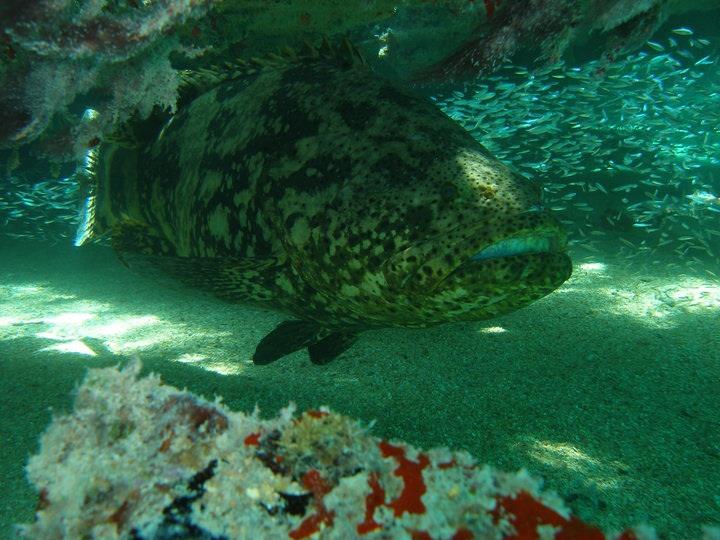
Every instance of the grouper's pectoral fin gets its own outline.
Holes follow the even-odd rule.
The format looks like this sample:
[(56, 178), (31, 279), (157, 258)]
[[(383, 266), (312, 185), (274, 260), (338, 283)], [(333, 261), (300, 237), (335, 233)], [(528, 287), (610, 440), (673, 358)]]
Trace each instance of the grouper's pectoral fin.
[(307, 347), (312, 362), (316, 364), (326, 364), (338, 356), (352, 345), (357, 338), (357, 333), (353, 332), (333, 331), (326, 329), (317, 323), (305, 321), (284, 321), (260, 341), (253, 356), (253, 363), (260, 365), (267, 364), (303, 348)]

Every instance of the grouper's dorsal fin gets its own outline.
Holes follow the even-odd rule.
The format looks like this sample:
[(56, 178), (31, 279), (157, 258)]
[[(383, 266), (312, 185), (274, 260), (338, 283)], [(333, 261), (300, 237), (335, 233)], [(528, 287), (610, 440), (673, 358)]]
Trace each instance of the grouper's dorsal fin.
[(104, 137), (104, 142), (105, 142), (128, 148), (135, 147), (139, 147), (141, 143), (139, 138), (136, 134), (133, 125), (133, 120), (131, 119), (118, 125), (113, 132)]
[(157, 135), (162, 127), (172, 115), (172, 113), (169, 108), (162, 108), (156, 105), (147, 118), (141, 118), (139, 114), (135, 113), (126, 120), (116, 126), (113, 132), (103, 138), (103, 142), (109, 143), (126, 148), (138, 148), (150, 143)]
[(368, 63), (360, 52), (347, 38), (343, 38), (333, 45), (325, 35), (318, 46), (306, 41), (298, 50), (287, 46), (278, 51), (247, 59), (238, 58), (232, 61), (197, 69), (184, 70), (180, 72), (180, 80), (178, 108), (182, 107), (190, 102), (200, 95), (211, 90), (220, 84), (227, 81), (251, 76), (263, 70), (270, 69), (284, 69), (295, 64), (311, 61), (318, 61), (334, 65), (340, 69), (368, 69)]
[(321, 43), (317, 48), (310, 43), (306, 42), (304, 52), (306, 57), (319, 58), (335, 65), (340, 68), (346, 69), (357, 68), (367, 68), (368, 64), (366, 60), (359, 50), (346, 38), (343, 38), (335, 44), (330, 43), (326, 36), (323, 36)]

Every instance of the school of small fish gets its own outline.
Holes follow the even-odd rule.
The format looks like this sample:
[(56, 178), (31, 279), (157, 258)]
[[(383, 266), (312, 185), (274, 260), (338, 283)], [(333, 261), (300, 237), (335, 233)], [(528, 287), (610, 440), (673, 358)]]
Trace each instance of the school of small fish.
[(54, 179), (46, 179), (30, 184), (21, 175), (7, 175), (2, 179), (0, 193), (0, 232), (6, 236), (19, 239), (31, 239), (53, 243), (62, 242), (70, 242), (76, 228), (79, 211), (77, 180), (73, 177), (65, 177)]
[[(715, 275), (708, 267), (720, 268), (720, 100), (719, 43), (696, 37), (691, 29), (682, 27), (649, 41), (643, 49), (612, 64), (594, 60), (576, 68), (560, 63), (533, 71), (509, 64), (480, 82), (435, 100), (444, 111), (467, 129), (498, 158), (529, 177), (543, 182), (545, 202), (561, 219), (570, 232), (571, 244), (592, 253), (611, 251), (626, 259), (672, 268), (702, 271)], [(667, 254), (676, 260), (667, 265)]]
[[(697, 37), (691, 28), (681, 27), (648, 41), (641, 50), (615, 62), (590, 61), (577, 68), (561, 63), (534, 70), (507, 64), (491, 76), (453, 93), (434, 97), (435, 102), (502, 161), (543, 184), (545, 202), (569, 229), (572, 245), (592, 253), (611, 251), (622, 257), (645, 263), (715, 273), (706, 268), (720, 265), (720, 41)], [(52, 240), (71, 237), (77, 218), (77, 188), (72, 178), (45, 180), (30, 185), (18, 177), (5, 177), (0, 195), (0, 223), (3, 233), (13, 237)], [(668, 253), (676, 260), (667, 265)]]

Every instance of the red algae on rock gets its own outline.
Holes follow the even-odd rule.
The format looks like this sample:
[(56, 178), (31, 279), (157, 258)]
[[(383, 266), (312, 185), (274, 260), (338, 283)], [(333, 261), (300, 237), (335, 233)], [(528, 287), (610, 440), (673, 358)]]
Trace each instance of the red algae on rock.
[[(611, 537), (573, 517), (556, 495), (541, 490), (540, 483), (525, 472), (505, 473), (477, 464), (469, 454), (445, 449), (418, 450), (405, 443), (374, 438), (359, 422), (323, 408), (295, 417), (292, 404), (271, 421), (229, 410), (218, 401), (212, 402), (163, 384), (156, 375), (139, 378), (140, 364), (136, 360), (124, 368), (92, 369), (79, 389), (72, 414), (56, 417), (41, 439), (41, 452), (30, 459), (26, 472), (39, 494), (35, 522), (19, 528), (26, 538), (156, 538), (179, 537), (276, 539), (281, 538), (452, 538), (458, 540), (477, 538), (575, 538), (602, 539)], [(653, 532), (627, 530), (621, 538), (654, 538)]]

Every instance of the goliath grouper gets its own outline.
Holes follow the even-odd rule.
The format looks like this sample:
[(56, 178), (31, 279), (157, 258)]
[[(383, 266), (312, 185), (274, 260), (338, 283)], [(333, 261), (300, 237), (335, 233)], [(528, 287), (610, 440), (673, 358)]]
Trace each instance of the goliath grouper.
[(325, 364), (350, 347), (362, 330), (386, 327), (425, 327), (449, 322), (487, 319), (516, 310), (552, 292), (571, 275), (571, 263), (566, 251), (566, 236), (558, 222), (541, 207), (539, 188), (498, 161), (467, 132), (428, 101), (372, 73), (355, 49), (346, 42), (334, 48), (325, 42), (321, 47), (231, 65), (190, 75), (177, 111), (158, 120), (130, 123), (119, 134), (97, 147), (85, 173), (91, 184), (76, 245), (101, 235), (109, 235), (114, 249), (129, 266), (151, 267), (195, 287), (207, 290), (228, 301), (262, 304), (291, 314), (297, 319), (283, 322), (259, 342), (253, 362), (263, 365), (306, 346), (313, 363)]

